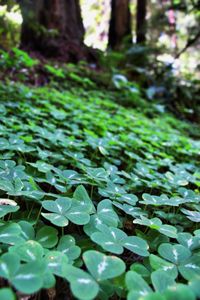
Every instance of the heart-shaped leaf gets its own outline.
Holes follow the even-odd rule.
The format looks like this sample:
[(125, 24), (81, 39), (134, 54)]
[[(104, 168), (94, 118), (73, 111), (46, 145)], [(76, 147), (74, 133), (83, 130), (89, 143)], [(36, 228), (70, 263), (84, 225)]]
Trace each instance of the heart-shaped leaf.
[(118, 229), (119, 228), (111, 227), (110, 228), (104, 225), (99, 225), (98, 228), (102, 231), (100, 232), (96, 232), (91, 235), (91, 239), (96, 243), (102, 246), (104, 249), (113, 253), (120, 254), (123, 252), (123, 241), (127, 236), (123, 231)]
[(174, 279), (168, 274), (163, 270), (157, 270), (151, 274), (151, 278), (154, 289), (159, 292), (162, 293), (169, 287), (174, 285), (175, 283)]
[(36, 234), (36, 240), (45, 248), (50, 248), (54, 247), (57, 244), (58, 240), (58, 232), (55, 228), (48, 226), (43, 226)]
[(170, 287), (167, 291), (164, 292), (164, 296), (166, 300), (194, 300), (196, 299), (195, 295), (191, 289), (187, 286), (180, 284), (178, 284), (178, 285)]
[(65, 274), (65, 278), (70, 282), (70, 286), (74, 296), (79, 299), (82, 300), (90, 300), (94, 299), (97, 295), (99, 291), (99, 286), (95, 280), (89, 274), (82, 270), (74, 267), (69, 265)]
[[(52, 213), (42, 213), (42, 216), (49, 220), (50, 221), (54, 224), (60, 227), (64, 227), (68, 225), (69, 221), (69, 220), (74, 223), (78, 225), (84, 225), (88, 223), (90, 219), (90, 217), (89, 213), (91, 210), (91, 206), (87, 199), (82, 201), (78, 200), (73, 200), (69, 198), (58, 198), (57, 200), (53, 201), (44, 201), (42, 202), (42, 206), (47, 210), (51, 212)], [(78, 191), (76, 197), (80, 198), (82, 194), (80, 196), (80, 191)], [(81, 192), (83, 191), (81, 187)]]
[(6, 279), (11, 280), (11, 279), (17, 271), (19, 269), (20, 265), (20, 261), (19, 257), (15, 254), (5, 253), (0, 258), (0, 277), (2, 277)]
[(139, 296), (143, 296), (147, 295), (152, 292), (152, 290), (146, 282), (142, 277), (142, 276), (137, 273), (133, 271), (130, 271), (126, 273), (125, 280), (127, 289), (130, 291), (128, 295), (128, 299), (134, 299), (132, 294), (131, 294), (132, 292)]
[(75, 239), (70, 235), (64, 235), (66, 236), (62, 236), (58, 243), (57, 250), (62, 252), (62, 253), (66, 254), (69, 260), (69, 262), (71, 262), (80, 256), (81, 250), (78, 246), (75, 245)]
[(14, 246), (9, 248), (10, 253), (13, 253), (19, 256), (22, 261), (28, 262), (40, 260), (43, 256), (44, 252), (42, 247), (38, 242), (29, 240), (30, 241), (27, 241), (22, 244)]
[(107, 225), (110, 226), (114, 226), (114, 227), (118, 225), (119, 219), (118, 215), (117, 214), (114, 210), (112, 204), (113, 203), (109, 200), (104, 200), (100, 202), (97, 207), (97, 214), (98, 218), (102, 221), (102, 223)]
[(163, 222), (158, 218), (149, 219), (143, 216), (141, 216), (140, 219), (136, 219), (132, 222), (134, 223), (147, 226), (151, 228), (152, 229), (154, 229), (167, 236), (172, 238), (176, 238), (177, 236), (177, 229), (173, 226), (169, 225), (165, 225), (161, 223)]
[(21, 242), (23, 242), (24, 239), (20, 237), (21, 232), (21, 228), (18, 224), (14, 223), (9, 223), (0, 226), (0, 242), (3, 243), (12, 245), (17, 244)]
[(114, 256), (107, 256), (97, 251), (89, 250), (90, 251), (86, 251), (83, 255), (83, 259), (86, 266), (89, 271), (92, 275), (98, 282), (109, 279), (114, 278), (122, 274), (125, 270), (125, 266), (124, 262), (120, 259)]
[(104, 249), (113, 253), (120, 254), (124, 251), (123, 247), (139, 255), (144, 256), (148, 256), (149, 254), (147, 250), (149, 249), (147, 242), (139, 237), (135, 236), (127, 236), (124, 231), (114, 227), (108, 227), (104, 225), (98, 225), (97, 227), (100, 231), (101, 232), (96, 232), (91, 235), (91, 239), (96, 243), (102, 246)]
[(150, 260), (151, 267), (155, 270), (162, 270), (166, 272), (166, 274), (170, 274), (168, 275), (172, 277), (172, 278), (176, 278), (178, 275), (177, 267), (174, 264), (167, 261), (161, 258), (160, 257), (153, 254), (151, 254), (149, 258)]
[(149, 256), (149, 252), (148, 251), (149, 247), (146, 241), (139, 237), (135, 236), (127, 236), (123, 241), (123, 246), (134, 253), (135, 253), (141, 256)]
[(21, 265), (17, 272), (16, 273), (13, 277), (11, 281), (17, 290), (21, 292), (26, 294), (30, 294), (34, 293), (38, 291), (42, 288), (43, 284), (43, 278), (45, 271), (46, 267), (44, 263), (45, 262), (40, 261), (36, 261), (27, 263), (28, 264)]
[(178, 266), (179, 271), (183, 277), (187, 280), (200, 279), (200, 256), (197, 254), (184, 261), (183, 262), (179, 267)]
[(88, 207), (87, 208), (87, 210), (84, 209), (85, 211), (89, 213), (91, 212), (95, 212), (95, 209), (93, 204), (86, 190), (83, 185), (81, 185), (77, 187), (73, 195), (73, 198), (77, 200), (78, 200), (79, 204), (82, 206)]
[(61, 253), (58, 251), (49, 251), (45, 257), (45, 260), (47, 264), (50, 271), (54, 274), (58, 276), (62, 277), (65, 275), (67, 267), (68, 267), (68, 260), (67, 256), (62, 253)]
[(164, 243), (160, 245), (158, 249), (158, 253), (164, 258), (169, 261), (175, 264), (179, 264), (183, 262), (191, 256), (191, 252), (185, 247), (181, 245), (177, 244), (171, 245), (173, 244), (166, 243)]

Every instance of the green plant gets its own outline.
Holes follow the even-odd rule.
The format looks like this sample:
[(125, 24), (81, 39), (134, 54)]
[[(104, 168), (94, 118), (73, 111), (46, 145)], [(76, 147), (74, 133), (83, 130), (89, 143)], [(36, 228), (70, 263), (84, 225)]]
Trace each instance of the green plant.
[[(200, 252), (199, 207), (200, 199), (199, 140), (192, 138), (187, 131), (190, 125), (164, 112), (149, 118), (140, 111), (132, 108), (126, 108), (117, 104), (115, 91), (88, 90), (78, 87), (65, 90), (52, 88), (52, 82), (44, 87), (32, 87), (18, 83), (8, 84), (4, 82), (0, 86), (0, 113), (0, 241), (1, 245), (0, 266), (0, 276), (3, 280), (3, 288), (0, 292), (0, 298), (13, 300), (17, 291), (29, 295), (47, 291), (53, 287), (57, 294), (62, 290), (60, 281), (72, 297), (80, 299), (108, 299), (114, 297), (132, 300), (136, 299), (140, 300), (199, 299), (200, 264)], [(138, 91), (137, 98), (141, 97)]]

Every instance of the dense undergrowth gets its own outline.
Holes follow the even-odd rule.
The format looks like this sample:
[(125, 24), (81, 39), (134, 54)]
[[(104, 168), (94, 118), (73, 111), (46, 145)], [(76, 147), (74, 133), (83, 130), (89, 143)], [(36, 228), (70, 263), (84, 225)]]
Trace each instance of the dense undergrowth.
[[(1, 246), (0, 269), (0, 300), (23, 299), (24, 295), (30, 295), (25, 299), (97, 299), (160, 300), (183, 299), (191, 300), (200, 298), (199, 284), (200, 280), (200, 198), (199, 189), (200, 185), (199, 152), (200, 144), (197, 129), (194, 125), (178, 120), (154, 106), (147, 108), (138, 93), (137, 98), (140, 104), (138, 108), (124, 107), (120, 104), (130, 98), (130, 94), (99, 88), (97, 84), (71, 74), (67, 81), (64, 74), (52, 74), (60, 80), (51, 79), (44, 87), (32, 86), (15, 81), (2, 81), (0, 88), (0, 218), (0, 240)], [(49, 65), (48, 72), (56, 73)]]

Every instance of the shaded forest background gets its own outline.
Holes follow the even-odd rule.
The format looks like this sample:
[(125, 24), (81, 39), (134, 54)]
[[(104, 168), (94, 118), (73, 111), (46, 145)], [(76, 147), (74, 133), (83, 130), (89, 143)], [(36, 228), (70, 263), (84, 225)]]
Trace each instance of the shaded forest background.
[(149, 101), (157, 99), (179, 116), (194, 121), (199, 121), (198, 101), (199, 85), (200, 32), (199, 28), (200, 20), (200, 1), (180, 0), (140, 0), (136, 1), (124, 0), (100, 1), (72, 0), (68, 1), (60, 0), (37, 1), (25, 0), (2, 0), (0, 4), (0, 46), (4, 54), (18, 47), (27, 52), (33, 57), (42, 61), (46, 59), (50, 60), (54, 66), (58, 63), (76, 63), (85, 61), (90, 69), (94, 69), (106, 73), (111, 81), (114, 76), (119, 75), (117, 80), (123, 85), (129, 81), (140, 85), (143, 89), (143, 96)]

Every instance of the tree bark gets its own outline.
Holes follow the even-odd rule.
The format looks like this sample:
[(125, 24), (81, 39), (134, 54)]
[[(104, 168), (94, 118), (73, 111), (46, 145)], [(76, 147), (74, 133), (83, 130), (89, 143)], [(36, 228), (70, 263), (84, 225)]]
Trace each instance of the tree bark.
[(83, 44), (84, 34), (84, 30), (79, 2), (79, 0), (19, 0), (23, 19), (21, 34), (21, 47), (26, 49), (40, 52), (45, 56), (73, 55), (77, 56), (81, 56), (81, 48), (85, 45)]
[(131, 16), (129, 4), (130, 4), (130, 0), (112, 0), (111, 3), (111, 16), (109, 30), (109, 34), (108, 47), (115, 50), (119, 50), (123, 45), (124, 42), (128, 42), (130, 45), (132, 41), (131, 20)]
[(143, 45), (146, 41), (146, 23), (147, 5), (147, 0), (137, 0), (137, 9), (136, 26), (136, 43), (143, 43)]

